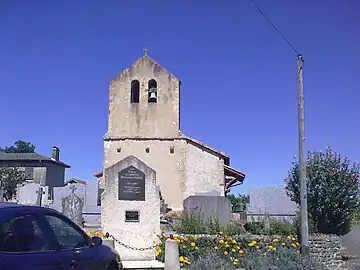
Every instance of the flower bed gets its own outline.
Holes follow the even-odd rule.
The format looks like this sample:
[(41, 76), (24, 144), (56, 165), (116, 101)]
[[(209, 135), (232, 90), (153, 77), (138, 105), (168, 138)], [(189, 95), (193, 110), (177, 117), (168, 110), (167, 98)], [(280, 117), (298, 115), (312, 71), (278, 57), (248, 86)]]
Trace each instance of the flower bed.
[[(220, 232), (217, 236), (212, 236), (180, 235), (175, 235), (171, 238), (175, 240), (179, 243), (179, 253), (180, 255), (179, 260), (184, 265), (190, 265), (192, 261), (206, 254), (215, 252), (221, 257), (235, 265), (242, 265), (242, 258), (248, 253), (260, 253), (265, 255), (269, 253), (275, 253), (290, 249), (299, 254), (299, 244), (295, 236), (290, 236), (279, 238), (275, 237), (264, 241), (260, 241), (255, 239), (247, 239), (246, 234), (245, 236), (231, 237)], [(156, 250), (156, 258), (161, 261), (164, 261), (164, 248), (166, 239), (171, 239), (170, 236), (162, 235), (159, 237), (160, 243)]]

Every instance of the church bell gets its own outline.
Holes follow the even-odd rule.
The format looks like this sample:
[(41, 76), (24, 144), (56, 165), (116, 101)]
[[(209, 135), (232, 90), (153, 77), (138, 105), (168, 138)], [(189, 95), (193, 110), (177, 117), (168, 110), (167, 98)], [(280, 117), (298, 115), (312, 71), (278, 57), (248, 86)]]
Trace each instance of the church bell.
[(152, 88), (150, 89), (149, 90), (149, 100), (154, 101), (157, 99), (157, 90), (156, 88)]

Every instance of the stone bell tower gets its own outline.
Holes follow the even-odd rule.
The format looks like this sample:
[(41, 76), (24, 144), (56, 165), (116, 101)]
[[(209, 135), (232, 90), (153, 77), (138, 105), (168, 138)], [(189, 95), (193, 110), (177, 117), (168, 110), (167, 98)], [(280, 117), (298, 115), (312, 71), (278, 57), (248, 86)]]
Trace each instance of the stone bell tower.
[(180, 81), (148, 56), (148, 50), (144, 48), (144, 56), (137, 60), (129, 67), (124, 70), (110, 82), (109, 99), (108, 129), (105, 137), (111, 139), (140, 138), (155, 139), (179, 137), (180, 91)]

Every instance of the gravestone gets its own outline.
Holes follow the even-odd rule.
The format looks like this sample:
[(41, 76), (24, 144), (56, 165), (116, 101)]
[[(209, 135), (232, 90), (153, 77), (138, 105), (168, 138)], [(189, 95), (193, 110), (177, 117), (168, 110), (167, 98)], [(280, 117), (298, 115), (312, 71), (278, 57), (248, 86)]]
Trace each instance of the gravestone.
[[(63, 213), (63, 207), (62, 205), (63, 199), (73, 193), (79, 198), (83, 200), (83, 202), (85, 202), (86, 190), (86, 186), (82, 184), (70, 184), (70, 185), (59, 187), (54, 187), (53, 190), (54, 197), (52, 203), (48, 205), (50, 207), (62, 213)], [(72, 188), (75, 187), (75, 189)]]
[[(126, 248), (115, 241), (115, 248), (119, 253), (122, 261), (151, 261), (155, 259), (155, 255), (154, 249), (146, 249), (152, 247), (157, 240), (157, 235), (160, 234), (160, 202), (159, 193), (156, 184), (156, 172), (134, 156), (129, 156), (105, 170), (105, 189), (102, 195), (101, 220), (103, 231), (108, 232), (123, 244), (133, 247), (135, 249)], [(144, 248), (145, 250), (138, 250)]]
[(298, 206), (287, 196), (285, 186), (283, 185), (276, 185), (278, 186), (273, 186), (254, 188), (249, 189), (249, 204), (247, 204), (247, 216), (248, 222), (261, 222), (265, 221), (269, 218), (271, 219), (284, 220), (290, 222), (292, 222), (298, 210)]
[(89, 227), (100, 227), (101, 225), (101, 206), (98, 205), (99, 187), (98, 181), (88, 181), (86, 184), (86, 191), (85, 202), (83, 210), (83, 218), (85, 223), (84, 226)]
[(17, 199), (18, 203), (28, 205), (46, 206), (48, 203), (48, 193), (49, 189), (48, 186), (44, 187), (37, 183), (26, 183), (23, 185), (19, 185), (17, 188)]
[(220, 225), (225, 226), (231, 221), (231, 213), (232, 211), (231, 204), (226, 197), (218, 196), (199, 196), (193, 195), (185, 199), (183, 203), (184, 211), (198, 214), (202, 218), (204, 222), (214, 219), (218, 221)]
[(71, 192), (72, 193), (62, 199), (62, 213), (70, 219), (79, 226), (82, 226), (83, 221), (82, 214), (84, 202), (83, 199), (82, 199), (75, 194), (76, 187), (73, 185), (70, 186)]
[(3, 202), (4, 202), (4, 191), (2, 186), (0, 182), (0, 203)]

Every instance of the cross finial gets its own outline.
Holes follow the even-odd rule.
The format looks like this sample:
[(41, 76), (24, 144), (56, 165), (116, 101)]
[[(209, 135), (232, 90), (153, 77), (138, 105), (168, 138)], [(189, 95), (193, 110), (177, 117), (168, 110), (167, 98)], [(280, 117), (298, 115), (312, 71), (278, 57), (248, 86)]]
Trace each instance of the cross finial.
[(144, 48), (143, 51), (145, 56), (147, 56), (149, 51), (149, 49), (148, 48)]
[(77, 188), (73, 185), (70, 185), (69, 189), (71, 190), (72, 194), (74, 194), (76, 189)]

